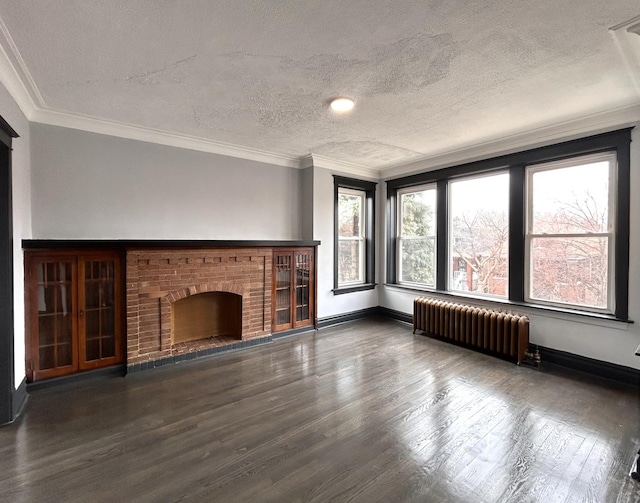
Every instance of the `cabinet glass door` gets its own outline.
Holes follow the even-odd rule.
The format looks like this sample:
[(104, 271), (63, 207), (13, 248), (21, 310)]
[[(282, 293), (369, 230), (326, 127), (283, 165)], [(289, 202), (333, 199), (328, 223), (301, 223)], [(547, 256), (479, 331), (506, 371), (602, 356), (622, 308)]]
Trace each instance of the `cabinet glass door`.
[(295, 257), (296, 267), (296, 280), (295, 285), (296, 293), (295, 318), (296, 324), (300, 324), (300, 322), (309, 321), (311, 313), (310, 308), (311, 297), (310, 284), (310, 276), (312, 272), (311, 262), (312, 258), (311, 253), (296, 253)]
[(285, 329), (291, 327), (291, 295), (292, 291), (291, 284), (292, 260), (291, 253), (274, 254), (274, 266), (275, 270), (274, 281), (274, 298), (272, 301), (275, 303), (274, 318), (275, 329)]
[(77, 367), (75, 325), (74, 321), (75, 313), (75, 305), (73, 284), (75, 273), (75, 264), (73, 260), (60, 259), (53, 261), (42, 260), (34, 264), (32, 268), (32, 276), (35, 280), (36, 284), (34, 288), (36, 293), (37, 310), (32, 311), (32, 317), (35, 313), (35, 332), (32, 336), (34, 345), (37, 349), (33, 357), (33, 372), (39, 376), (53, 377), (65, 374)]
[(116, 353), (117, 334), (116, 291), (116, 262), (112, 259), (81, 259), (80, 269), (83, 280), (80, 308), (80, 331), (82, 336), (80, 340), (80, 362), (85, 367), (91, 367), (96, 365), (84, 365), (115, 357)]

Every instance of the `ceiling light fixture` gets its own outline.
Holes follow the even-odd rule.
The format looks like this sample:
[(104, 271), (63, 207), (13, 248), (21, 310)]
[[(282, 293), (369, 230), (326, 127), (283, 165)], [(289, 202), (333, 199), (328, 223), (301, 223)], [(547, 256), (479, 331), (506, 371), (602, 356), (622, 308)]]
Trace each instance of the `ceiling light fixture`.
[(349, 98), (337, 98), (332, 101), (331, 102), (330, 106), (332, 110), (336, 112), (343, 113), (351, 110), (355, 106), (355, 102)]

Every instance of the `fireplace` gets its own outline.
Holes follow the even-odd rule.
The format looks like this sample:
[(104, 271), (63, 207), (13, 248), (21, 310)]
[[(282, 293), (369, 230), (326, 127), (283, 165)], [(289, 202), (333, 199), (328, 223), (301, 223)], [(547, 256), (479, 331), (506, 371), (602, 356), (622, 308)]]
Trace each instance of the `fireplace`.
[(210, 350), (230, 345), (247, 344), (270, 338), (271, 326), (271, 300), (272, 248), (240, 248), (156, 249), (128, 249), (126, 266), (127, 288), (127, 364), (130, 369), (135, 365), (152, 365), (179, 357), (207, 354)]
[(207, 292), (186, 297), (177, 301), (172, 304), (172, 339), (174, 346), (178, 343), (195, 341), (203, 339), (211, 339), (215, 337), (230, 337), (241, 341), (242, 335), (242, 296), (226, 292)]

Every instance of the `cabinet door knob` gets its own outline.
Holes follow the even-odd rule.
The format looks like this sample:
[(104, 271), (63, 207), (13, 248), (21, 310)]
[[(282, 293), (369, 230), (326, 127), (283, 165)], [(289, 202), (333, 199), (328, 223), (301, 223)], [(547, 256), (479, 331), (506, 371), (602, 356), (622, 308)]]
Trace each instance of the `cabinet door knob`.
[(80, 317), (84, 316), (84, 311), (82, 310), (79, 311), (79, 315)]

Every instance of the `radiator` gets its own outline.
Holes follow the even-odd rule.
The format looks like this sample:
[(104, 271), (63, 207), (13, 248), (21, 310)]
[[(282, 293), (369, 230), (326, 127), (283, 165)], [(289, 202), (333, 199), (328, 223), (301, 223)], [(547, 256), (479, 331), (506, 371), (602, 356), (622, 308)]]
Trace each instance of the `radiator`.
[(419, 297), (414, 300), (413, 327), (413, 333), (418, 330), (473, 348), (505, 357), (519, 364), (524, 360), (529, 343), (529, 319), (525, 316), (512, 315), (484, 309), (427, 298)]

